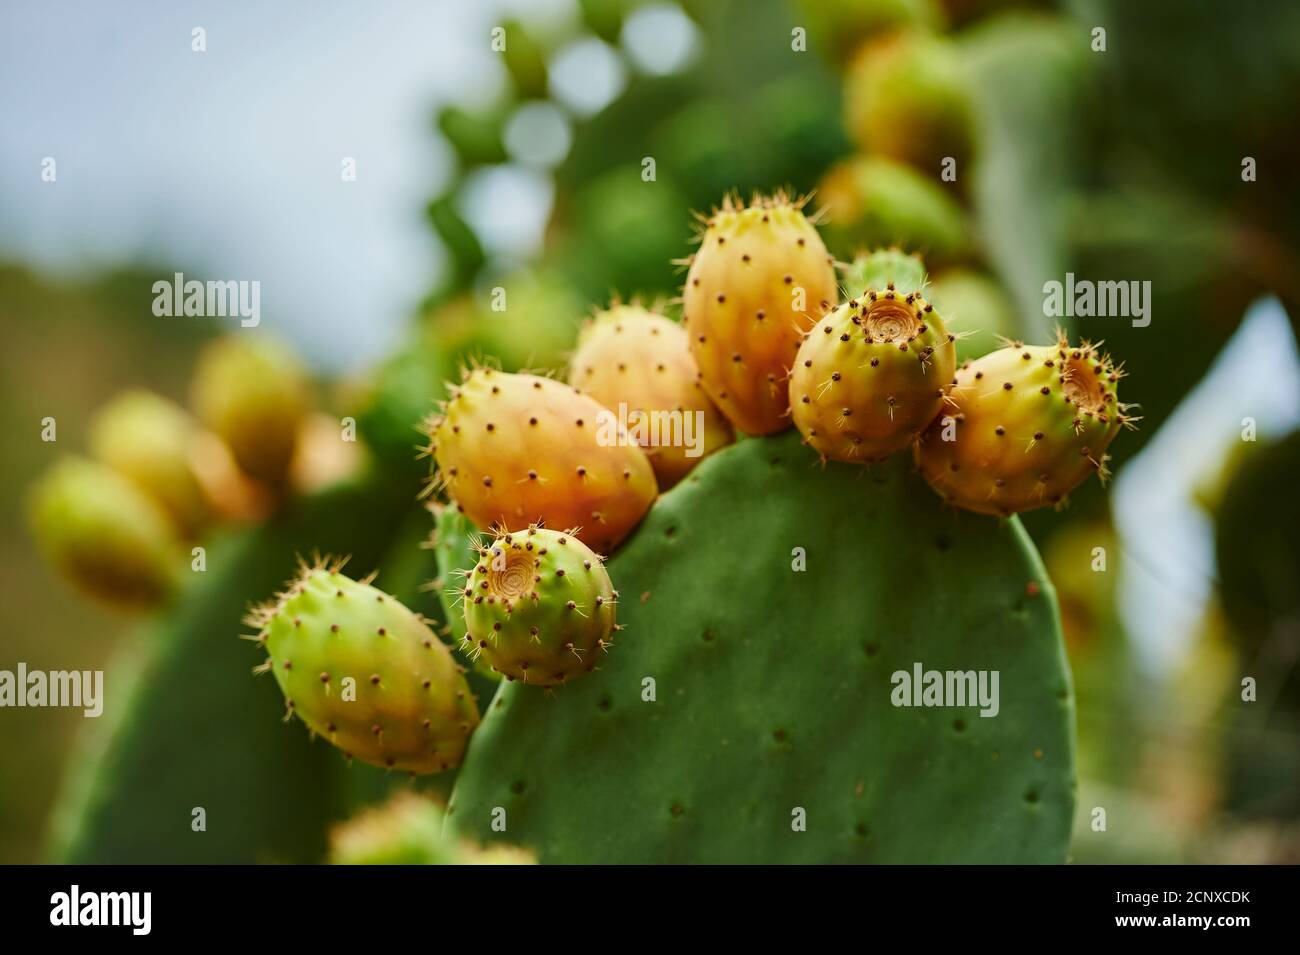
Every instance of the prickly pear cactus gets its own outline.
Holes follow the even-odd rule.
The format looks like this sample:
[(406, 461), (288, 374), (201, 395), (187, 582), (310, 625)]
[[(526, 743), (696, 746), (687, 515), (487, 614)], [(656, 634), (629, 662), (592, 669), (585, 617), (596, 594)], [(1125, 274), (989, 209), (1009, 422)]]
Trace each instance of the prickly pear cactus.
[(340, 574), (341, 562), (302, 567), (299, 574), (276, 599), (252, 612), (246, 622), (258, 629), (256, 639), (267, 649), (267, 660), (257, 669), (273, 672), (291, 713), (346, 754), (373, 765), (416, 773), (442, 772), (459, 764), (470, 734), (479, 721), (478, 709), (452, 655), (423, 620), (391, 595)]
[(195, 467), (199, 433), (196, 423), (183, 408), (158, 394), (143, 390), (131, 390), (118, 396), (98, 412), (89, 428), (89, 446), (94, 457), (125, 476), (163, 505), (179, 531), (192, 538), (209, 521), (212, 509)]
[(954, 339), (935, 310), (918, 292), (896, 290), (891, 282), (844, 303), (822, 318), (801, 345), (790, 378), (790, 397), (794, 422), (808, 442), (827, 458), (864, 463), (879, 460), (911, 444), (943, 407), (956, 365)]
[(926, 268), (920, 256), (915, 253), (908, 254), (897, 248), (891, 248), (858, 255), (843, 271), (843, 283), (849, 297), (857, 298), (870, 289), (883, 290), (890, 286), (904, 294), (924, 290), (926, 283)]
[(249, 475), (274, 486), (286, 481), (297, 443), (298, 432), (310, 406), (309, 385), (304, 369), (291, 351), (271, 339), (231, 335), (210, 343), (199, 356), (191, 389), (191, 402), (199, 418), (228, 443), (240, 468)]
[(493, 669), (509, 679), (542, 686), (556, 685), (594, 669), (613, 642), (617, 596), (600, 557), (569, 532), (533, 527), (521, 531), (499, 534), (491, 543), (482, 545), (473, 568), (465, 576), (462, 594), (466, 632), (464, 640), (472, 655), (485, 657)]
[(968, 214), (935, 180), (933, 175), (921, 172), (901, 162), (878, 156), (855, 156), (829, 169), (816, 193), (828, 210), (826, 237), (832, 251), (847, 258), (861, 249), (896, 243), (909, 250), (922, 250), (931, 267), (963, 258), (971, 253), (972, 229)]
[[(316, 548), (352, 553), (353, 565), (376, 567), (406, 517), (426, 518), (389, 484), (373, 479), (343, 485), (298, 502), (264, 526), (210, 542), (206, 572), (197, 573), (169, 614), (151, 622), (105, 676), (105, 715), (90, 728), (53, 814), (52, 857), (70, 863), (206, 862), (211, 863), (310, 862), (324, 855), (326, 827), (344, 806), (339, 781), (369, 771), (364, 765), (349, 767), (324, 743), (309, 744), (301, 727), (284, 722), (284, 700), (272, 680), (254, 678), (249, 671), (258, 658), (237, 638), (250, 598), (271, 592), (283, 579), (296, 554)], [(203, 809), (205, 829), (196, 828), (195, 809)]]
[(906, 162), (928, 175), (938, 176), (946, 159), (955, 160), (954, 172), (965, 169), (973, 151), (974, 127), (969, 79), (964, 74), (958, 49), (951, 39), (921, 31), (901, 31), (865, 43), (849, 68), (845, 94), (846, 127), (862, 150)]
[(97, 599), (124, 608), (148, 608), (164, 602), (176, 588), (185, 559), (175, 527), (161, 505), (131, 481), (106, 466), (77, 456), (59, 461), (37, 482), (30, 499), (30, 523), (38, 545), (60, 572), (80, 590)]
[(1100, 351), (1086, 342), (1073, 348), (1063, 336), (1054, 346), (1012, 345), (964, 365), (957, 373), (952, 412), (936, 418), (916, 446), (916, 459), (924, 477), (945, 500), (973, 511), (1003, 516), (1061, 502), (1070, 491), (1094, 472), (1106, 479), (1106, 450), (1122, 426), (1135, 423), (1117, 397), (1122, 370)]
[(570, 384), (615, 411), (623, 404), (639, 442), (648, 455), (662, 490), (673, 486), (706, 455), (733, 441), (732, 428), (700, 386), (698, 368), (690, 352), (688, 335), (682, 326), (639, 305), (617, 304), (601, 312), (584, 329), (570, 364)]
[[(821, 470), (796, 435), (744, 441), (713, 456), (660, 502), (608, 566), (623, 597), (619, 618), (627, 628), (596, 674), (551, 693), (521, 684), (504, 684), (480, 726), (449, 803), (448, 833), (529, 846), (546, 862), (1062, 862), (1065, 858), (1074, 803), (1073, 704), (1051, 585), (1019, 522), (997, 523), (942, 507), (899, 459), (868, 471), (834, 463)], [(896, 673), (910, 674), (925, 671), (998, 671), (1000, 690), (997, 716), (981, 717), (979, 708), (894, 707)], [(493, 810), (505, 811), (506, 832), (492, 833)], [(800, 501), (800, 507), (772, 508), (777, 499)]]
[(578, 527), (577, 536), (601, 553), (609, 553), (640, 520), (658, 493), (653, 471), (643, 451), (623, 433), (615, 416), (595, 400), (556, 380), (479, 368), (453, 389), (443, 412), (425, 424), (440, 481), (475, 524), (484, 529), (498, 524), (509, 530), (520, 530), (540, 521), (553, 528)]
[(746, 207), (729, 198), (707, 220), (683, 288), (683, 308), (692, 354), (698, 364), (703, 388), (728, 419), (741, 431), (760, 436), (790, 427), (786, 375), (803, 336), (819, 315), (839, 301), (833, 263), (814, 225), (803, 214), (802, 205), (779, 194), (771, 198), (758, 197)]
[(439, 804), (408, 791), (397, 792), (386, 804), (369, 809), (331, 831), (329, 862), (338, 865), (447, 865), (470, 864), (532, 864), (536, 861), (530, 853), (513, 847), (497, 846), (485, 850), (465, 841), (446, 838), (443, 834), (444, 814)]

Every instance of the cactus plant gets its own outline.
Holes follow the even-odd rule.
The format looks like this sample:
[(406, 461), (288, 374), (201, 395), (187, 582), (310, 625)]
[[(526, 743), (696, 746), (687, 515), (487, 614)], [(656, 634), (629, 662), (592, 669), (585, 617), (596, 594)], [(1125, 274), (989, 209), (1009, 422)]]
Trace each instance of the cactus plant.
[[(628, 628), (598, 673), (564, 688), (555, 699), (521, 684), (503, 684), (479, 728), (448, 805), (448, 835), (529, 845), (543, 862), (947, 861), (1060, 862), (1065, 858), (1074, 803), (1071, 689), (1051, 589), (1034, 549), (1015, 519), (1001, 524), (940, 507), (898, 458), (873, 470), (865, 483), (860, 469), (832, 463), (822, 471), (795, 435), (743, 441), (712, 456), (676, 489), (662, 497), (632, 539), (608, 562), (611, 576), (625, 596), (620, 616)], [(943, 671), (999, 670), (1002, 693), (997, 717), (983, 719), (976, 710), (891, 706), (891, 674), (918, 664)], [(799, 502), (797, 507), (769, 507), (776, 498)]]

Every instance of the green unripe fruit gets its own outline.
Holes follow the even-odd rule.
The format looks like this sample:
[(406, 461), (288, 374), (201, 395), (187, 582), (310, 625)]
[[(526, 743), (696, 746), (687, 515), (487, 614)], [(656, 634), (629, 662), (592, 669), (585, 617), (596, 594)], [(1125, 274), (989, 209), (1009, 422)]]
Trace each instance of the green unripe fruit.
[(329, 862), (338, 865), (445, 865), (468, 864), (535, 864), (535, 857), (527, 851), (507, 846), (480, 848), (468, 840), (460, 840), (443, 834), (444, 810), (433, 801), (410, 792), (399, 792), (385, 804), (370, 809), (331, 831)]
[(124, 476), (102, 464), (78, 457), (63, 459), (52, 467), (33, 488), (29, 517), (35, 538), (48, 559), (77, 587), (103, 602), (129, 608), (145, 608), (161, 604), (176, 588), (182, 557), (179, 538), (161, 505)]
[(89, 428), (89, 446), (94, 457), (126, 477), (162, 504), (182, 534), (192, 537), (206, 524), (211, 515), (210, 502), (197, 476), (194, 458), (199, 431), (191, 416), (182, 408), (164, 397), (142, 390), (133, 390), (119, 395), (97, 414)]
[(859, 156), (833, 167), (823, 179), (817, 194), (828, 210), (826, 232), (830, 248), (838, 254), (845, 254), (856, 248), (897, 244), (906, 249), (923, 249), (931, 265), (962, 258), (971, 251), (971, 222), (956, 201), (941, 188), (936, 177), (929, 177), (900, 162), (877, 156)]
[(199, 357), (192, 386), (192, 404), (200, 420), (227, 442), (240, 468), (249, 476), (276, 486), (285, 482), (296, 447), (299, 429), (310, 405), (307, 375), (298, 360), (287, 348), (264, 338), (253, 339), (246, 336), (227, 336), (208, 345)]
[(467, 643), (508, 679), (544, 686), (556, 685), (595, 668), (598, 654), (607, 650), (614, 632), (616, 593), (599, 556), (570, 533), (534, 527), (500, 536), (481, 549), (478, 564), (469, 572), (463, 592)]
[(367, 584), (341, 575), (337, 565), (306, 567), (274, 601), (254, 611), (245, 622), (258, 628), (257, 638), (269, 653), (258, 672), (272, 671), (284, 695), (289, 711), (346, 754), (373, 765), (423, 774), (453, 769), (460, 762), (470, 734), (479, 721), (477, 706), (448, 648), (438, 640), (423, 619), (394, 598)]
[(962, 362), (981, 357), (1001, 347), (1004, 341), (1018, 336), (1018, 326), (1014, 305), (999, 283), (991, 277), (968, 269), (956, 268), (944, 272), (935, 277), (928, 293), (930, 299), (943, 314), (949, 330), (957, 334), (957, 360)]
[(856, 56), (847, 74), (845, 95), (846, 127), (862, 151), (909, 163), (925, 175), (938, 178), (949, 159), (955, 161), (956, 182), (965, 182), (973, 152), (973, 111), (968, 91), (970, 84), (963, 71), (957, 46), (945, 37), (914, 31), (893, 34), (866, 44)]
[(858, 255), (844, 271), (844, 286), (850, 296), (857, 297), (872, 289), (880, 291), (890, 287), (905, 294), (923, 290), (926, 283), (925, 265), (919, 255), (905, 253), (896, 247)]

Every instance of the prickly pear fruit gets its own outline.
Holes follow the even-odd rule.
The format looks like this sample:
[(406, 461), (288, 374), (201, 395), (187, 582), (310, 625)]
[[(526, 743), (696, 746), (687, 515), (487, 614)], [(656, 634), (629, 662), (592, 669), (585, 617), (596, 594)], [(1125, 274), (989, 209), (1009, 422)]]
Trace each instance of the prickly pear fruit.
[(1064, 501), (1065, 495), (1093, 472), (1106, 479), (1106, 449), (1122, 425), (1132, 426), (1135, 422), (1117, 396), (1117, 385), (1123, 371), (1087, 342), (1072, 348), (1063, 334), (1055, 346), (1012, 345), (965, 364), (957, 371), (953, 411), (936, 419), (916, 447), (916, 460), (929, 485), (946, 500), (969, 510), (1002, 516)]
[(957, 47), (949, 38), (918, 31), (903, 31), (867, 42), (856, 55), (847, 72), (845, 94), (846, 126), (862, 151), (906, 162), (928, 175), (940, 176), (945, 159), (955, 159), (958, 182), (964, 182), (973, 148), (973, 110)]
[(1018, 328), (1015, 307), (1002, 287), (990, 276), (965, 268), (954, 268), (936, 275), (928, 291), (928, 298), (943, 315), (950, 331), (957, 335), (957, 360), (961, 362), (978, 358), (1001, 347), (1001, 341), (1015, 338)]
[(819, 48), (828, 52), (835, 61), (847, 60), (865, 39), (902, 28), (913, 27), (935, 30), (942, 28), (945, 19), (938, 0), (801, 0), (799, 8), (803, 21), (808, 23), (810, 35)]
[(954, 337), (948, 333), (939, 314), (915, 291), (905, 293), (889, 284), (881, 290), (871, 289), (843, 304), (819, 321), (800, 347), (790, 379), (790, 397), (795, 423), (809, 444), (827, 458), (849, 462), (875, 462), (909, 445), (943, 408), (956, 365)]
[(441, 413), (424, 424), (439, 471), (438, 479), (477, 526), (521, 530), (534, 523), (577, 528), (574, 535), (606, 555), (637, 525), (656, 497), (655, 475), (647, 457), (619, 426), (616, 415), (598, 402), (561, 382), (531, 375), (505, 373), (481, 367), (466, 375), (461, 385), (454, 388)]
[(746, 208), (729, 197), (707, 218), (699, 249), (692, 258), (683, 294), (684, 312), (692, 353), (700, 369), (702, 387), (724, 414), (739, 430), (754, 435), (774, 433), (789, 426), (786, 374), (804, 334), (824, 311), (839, 301), (833, 263), (815, 227), (802, 213), (802, 204), (779, 194), (769, 198), (758, 197)]
[(266, 339), (231, 335), (209, 344), (199, 357), (192, 386), (192, 404), (200, 420), (227, 442), (240, 468), (251, 477), (278, 487), (285, 481), (295, 450), (299, 429), (309, 408), (308, 381), (299, 361), (287, 348)]
[(616, 594), (600, 557), (569, 533), (534, 527), (500, 535), (490, 544), (481, 548), (478, 562), (467, 574), (463, 590), (466, 646), (484, 656), (505, 678), (542, 686), (556, 685), (595, 668), (599, 653), (608, 650), (614, 630)]
[(844, 270), (844, 285), (850, 296), (858, 296), (869, 289), (884, 290), (892, 283), (894, 289), (905, 294), (915, 291), (923, 291), (926, 284), (926, 268), (919, 255), (906, 253), (895, 247), (858, 255)]
[(661, 489), (667, 489), (683, 478), (702, 458), (733, 440), (732, 429), (698, 383), (699, 371), (690, 352), (688, 335), (682, 326), (639, 305), (616, 304), (598, 314), (582, 332), (570, 365), (569, 383), (616, 412), (625, 407), (630, 432), (649, 457)]
[(924, 249), (930, 266), (961, 258), (969, 252), (972, 244), (969, 218), (954, 198), (947, 194), (934, 178), (900, 162), (878, 156), (859, 156), (832, 167), (821, 182), (817, 194), (828, 210), (827, 240), (838, 255), (856, 246), (878, 246), (896, 242), (910, 249)]
[(93, 456), (129, 479), (161, 504), (183, 535), (193, 537), (211, 517), (211, 505), (197, 474), (195, 457), (200, 431), (189, 414), (177, 404), (159, 395), (143, 390), (132, 390), (119, 395), (100, 410), (90, 424), (88, 443)]
[(253, 610), (246, 619), (269, 655), (257, 672), (272, 671), (286, 699), (289, 714), (295, 714), (311, 729), (351, 756), (373, 765), (422, 773), (438, 772), (458, 766), (471, 732), (480, 720), (476, 704), (452, 655), (421, 618), (392, 597), (363, 582), (355, 581), (340, 573), (341, 563), (319, 564), (301, 566), (299, 575), (273, 600)]
[(158, 605), (175, 589), (183, 559), (178, 535), (161, 504), (124, 476), (102, 464), (78, 457), (63, 459), (52, 467), (34, 486), (29, 515), (34, 536), (47, 557), (71, 582), (93, 597), (121, 607), (140, 609)]
[(329, 862), (336, 865), (445, 865), (468, 864), (536, 864), (535, 856), (525, 850), (509, 846), (480, 847), (468, 840), (460, 840), (443, 834), (445, 811), (432, 800), (408, 791), (400, 791), (384, 804), (367, 810), (331, 830)]

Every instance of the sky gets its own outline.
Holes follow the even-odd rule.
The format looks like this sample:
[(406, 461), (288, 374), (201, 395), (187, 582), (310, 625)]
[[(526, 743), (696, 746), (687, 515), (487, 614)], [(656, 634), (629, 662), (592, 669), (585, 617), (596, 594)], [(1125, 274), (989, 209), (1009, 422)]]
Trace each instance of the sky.
[[(453, 159), (434, 131), (436, 108), (442, 101), (485, 102), (506, 82), (498, 56), (490, 51), (490, 30), (504, 4), (456, 0), (386, 0), (382, 3), (324, 2), (305, 7), (270, 3), (129, 2), (5, 0), (0, 15), (0, 258), (23, 260), (42, 269), (74, 274), (143, 260), (183, 269), (190, 278), (260, 281), (263, 325), (297, 343), (318, 366), (337, 371), (379, 358), (395, 344), (416, 303), (434, 284), (443, 258), (422, 211), (453, 169)], [(356, 182), (342, 181), (344, 157), (356, 159)], [(55, 182), (44, 182), (40, 176), (46, 156), (55, 159)], [(206, 53), (192, 50), (194, 28), (206, 30)]]

